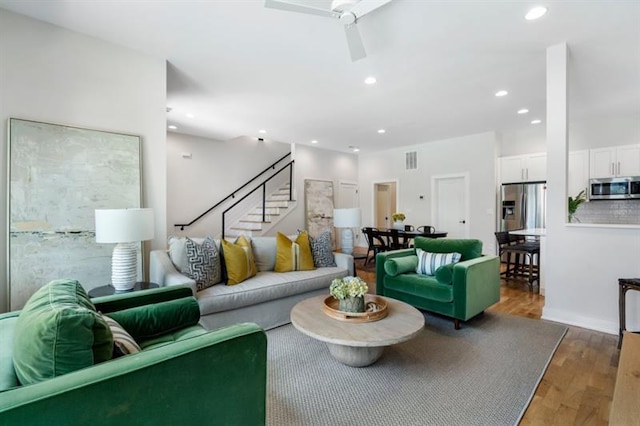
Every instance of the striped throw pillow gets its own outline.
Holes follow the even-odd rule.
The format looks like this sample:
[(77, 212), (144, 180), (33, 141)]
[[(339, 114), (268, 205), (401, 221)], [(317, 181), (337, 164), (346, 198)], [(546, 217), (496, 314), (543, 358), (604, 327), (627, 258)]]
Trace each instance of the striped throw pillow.
[(434, 276), (437, 269), (441, 266), (459, 262), (462, 254), (456, 252), (452, 253), (435, 253), (427, 252), (417, 247), (416, 252), (418, 259), (418, 264), (416, 271), (418, 274)]
[(140, 352), (141, 348), (139, 346), (127, 331), (117, 322), (113, 319), (105, 315), (102, 315), (103, 318), (108, 325), (110, 329), (113, 336), (114, 345), (121, 354), (125, 355), (130, 354), (134, 354)]

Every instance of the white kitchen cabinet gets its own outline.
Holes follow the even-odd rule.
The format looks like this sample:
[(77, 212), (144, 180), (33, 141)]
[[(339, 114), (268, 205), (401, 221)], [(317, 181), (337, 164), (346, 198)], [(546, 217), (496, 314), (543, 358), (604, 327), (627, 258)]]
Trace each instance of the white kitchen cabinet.
[(585, 193), (588, 194), (589, 166), (589, 150), (580, 150), (578, 151), (573, 151), (569, 152), (568, 163), (568, 175), (567, 188), (568, 196), (576, 197), (580, 191), (585, 190)]
[(590, 151), (590, 178), (604, 178), (620, 176), (636, 176), (640, 175), (640, 143), (633, 145), (629, 145), (592, 149)]
[(546, 181), (547, 158), (546, 153), (538, 153), (526, 155), (502, 157), (500, 159), (500, 175), (501, 183), (525, 182), (540, 181)]

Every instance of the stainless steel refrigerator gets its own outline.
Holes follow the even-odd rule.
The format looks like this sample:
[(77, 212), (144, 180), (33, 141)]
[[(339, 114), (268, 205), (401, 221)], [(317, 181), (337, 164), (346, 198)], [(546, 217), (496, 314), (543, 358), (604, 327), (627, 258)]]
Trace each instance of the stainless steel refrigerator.
[(521, 183), (503, 184), (501, 188), (501, 220), (500, 231), (509, 231), (521, 229), (542, 228), (546, 228), (546, 182), (538, 182), (534, 183)]

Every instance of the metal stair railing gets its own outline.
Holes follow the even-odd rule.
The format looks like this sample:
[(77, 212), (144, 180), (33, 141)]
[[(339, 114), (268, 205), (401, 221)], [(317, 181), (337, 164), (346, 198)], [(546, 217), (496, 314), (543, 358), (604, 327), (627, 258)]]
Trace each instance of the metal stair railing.
[[(290, 152), (285, 155), (274, 162), (269, 166), (239, 187), (217, 203), (188, 223), (173, 224), (176, 227), (180, 227), (180, 231), (184, 231), (184, 228), (192, 225), (228, 200), (235, 198), (236, 194), (243, 189), (270, 170), (275, 170), (276, 165), (291, 155)], [(271, 176), (270, 178), (263, 182), (263, 185), (273, 177), (279, 173), (288, 166), (292, 165), (295, 160), (291, 160), (290, 162)], [(292, 181), (292, 167), (291, 167), (289, 180), (291, 185)], [(224, 214), (223, 216), (223, 238), (224, 236)], [(255, 191), (255, 190), (261, 186), (258, 186), (253, 190), (249, 194)], [(290, 200), (291, 198), (291, 186), (290, 187)], [(263, 222), (264, 220), (264, 213), (263, 215)], [(247, 198), (246, 196), (241, 199)], [(264, 204), (264, 198), (263, 200), (263, 206)]]
[(222, 212), (222, 239), (225, 239), (225, 219), (227, 212), (232, 209), (262, 187), (262, 223), (266, 222), (266, 184), (272, 179), (281, 173), (285, 169), (289, 168), (289, 201), (293, 201), (292, 194), (293, 187), (292, 183), (293, 169), (293, 164), (296, 160), (291, 160), (291, 161), (274, 173), (260, 184)]

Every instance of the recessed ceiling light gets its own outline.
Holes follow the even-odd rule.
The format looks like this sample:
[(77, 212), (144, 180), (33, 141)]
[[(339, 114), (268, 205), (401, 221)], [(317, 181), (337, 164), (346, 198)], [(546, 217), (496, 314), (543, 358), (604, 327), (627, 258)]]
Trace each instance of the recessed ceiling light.
[(525, 16), (526, 21), (527, 20), (534, 20), (538, 19), (546, 14), (548, 8), (540, 6), (538, 6), (529, 10)]
[(316, 140), (312, 140), (311, 142), (312, 144), (316, 144), (319, 142)]
[(361, 150), (359, 148), (355, 147), (354, 149), (353, 147), (353, 152), (358, 152)]
[(364, 80), (365, 84), (370, 85), (375, 84), (377, 80), (376, 79), (375, 77), (371, 76), (369, 76)]
[(379, 134), (383, 134), (386, 133), (386, 130), (384, 129), (380, 129), (377, 131)]
[(192, 113), (188, 113), (187, 112), (186, 117), (191, 119), (195, 117)]
[(496, 95), (494, 96), (498, 97), (502, 97), (507, 95), (508, 93), (508, 91), (504, 90), (500, 90), (494, 94)]
[(168, 128), (172, 130), (176, 130), (177, 128), (177, 126), (173, 125), (169, 125)]
[(539, 119), (535, 119), (531, 121), (531, 124), (540, 124), (542, 121)]
[(266, 130), (262, 129), (261, 128), (258, 132), (261, 134), (265, 134), (267, 133)]
[(516, 112), (519, 114), (525, 114), (529, 112), (529, 110), (525, 108), (523, 108), (519, 110)]

